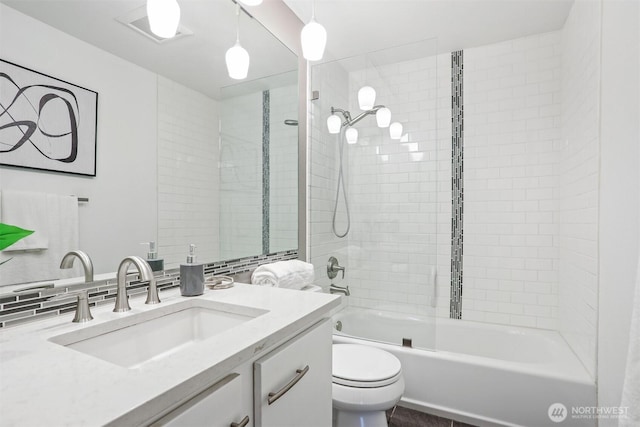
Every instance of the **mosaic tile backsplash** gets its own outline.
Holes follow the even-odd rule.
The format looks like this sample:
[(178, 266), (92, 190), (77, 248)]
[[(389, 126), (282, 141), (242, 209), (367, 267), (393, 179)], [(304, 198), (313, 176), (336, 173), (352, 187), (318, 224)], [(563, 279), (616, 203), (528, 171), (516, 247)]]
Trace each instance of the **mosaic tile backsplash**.
[[(70, 296), (68, 300), (49, 301), (54, 296), (59, 295), (81, 288), (88, 288), (89, 306), (93, 307), (105, 304), (114, 304), (116, 293), (116, 278), (92, 282), (89, 286), (79, 284), (62, 287), (17, 293), (9, 293), (0, 295), (0, 328), (13, 326), (27, 322), (47, 318), (74, 311), (76, 306), (76, 297)], [(298, 253), (297, 249), (205, 264), (205, 278), (217, 275), (236, 275), (249, 272), (260, 265), (278, 261), (297, 259)], [(178, 287), (180, 282), (179, 268), (156, 273), (157, 286), (160, 291), (167, 289)], [(127, 278), (127, 295), (135, 295), (147, 293), (147, 282), (140, 282), (138, 274), (130, 274)]]
[(451, 168), (452, 173), (451, 182), (451, 199), (452, 207), (451, 230), (451, 281), (450, 304), (450, 318), (462, 319), (463, 256), (463, 223), (464, 201), (464, 115), (463, 92), (463, 51), (457, 51), (451, 54), (451, 85), (452, 129)]
[(269, 159), (270, 139), (270, 94), (269, 90), (262, 91), (262, 252), (267, 253), (270, 247), (269, 236), (270, 226), (269, 228), (270, 205), (270, 163)]

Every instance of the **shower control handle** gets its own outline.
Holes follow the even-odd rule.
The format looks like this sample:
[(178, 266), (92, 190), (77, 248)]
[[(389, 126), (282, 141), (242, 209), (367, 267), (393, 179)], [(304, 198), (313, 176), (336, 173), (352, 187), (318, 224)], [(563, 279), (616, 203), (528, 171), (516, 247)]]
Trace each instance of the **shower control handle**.
[(344, 280), (345, 268), (345, 267), (340, 266), (338, 260), (334, 257), (333, 256), (329, 258), (327, 266), (327, 274), (329, 278), (329, 279), (333, 279), (337, 276), (338, 272), (342, 272), (342, 277)]

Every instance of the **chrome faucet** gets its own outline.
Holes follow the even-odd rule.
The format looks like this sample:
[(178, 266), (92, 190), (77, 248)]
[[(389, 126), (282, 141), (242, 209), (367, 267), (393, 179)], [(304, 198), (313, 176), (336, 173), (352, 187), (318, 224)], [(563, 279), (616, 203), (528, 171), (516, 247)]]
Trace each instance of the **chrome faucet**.
[(339, 293), (343, 293), (346, 296), (350, 296), (350, 293), (349, 286), (342, 287), (331, 283), (330, 286), (329, 290), (331, 294)]
[(138, 256), (130, 256), (123, 259), (119, 266), (117, 274), (117, 291), (114, 312), (125, 312), (131, 310), (128, 300), (126, 289), (126, 282), (127, 270), (132, 263), (138, 271), (141, 281), (149, 281), (147, 296), (145, 304), (155, 304), (160, 303), (155, 277), (148, 263)]
[(69, 252), (65, 254), (60, 264), (60, 269), (67, 269), (72, 268), (75, 258), (79, 258), (84, 270), (85, 281), (86, 283), (94, 281), (94, 271), (92, 262), (88, 254), (82, 251), (78, 250), (74, 250)]

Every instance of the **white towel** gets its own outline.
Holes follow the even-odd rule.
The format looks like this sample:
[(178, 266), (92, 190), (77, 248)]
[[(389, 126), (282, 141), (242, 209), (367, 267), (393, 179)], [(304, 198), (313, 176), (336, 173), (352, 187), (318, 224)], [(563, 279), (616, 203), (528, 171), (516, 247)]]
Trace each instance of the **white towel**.
[(640, 408), (637, 403), (640, 402), (640, 258), (638, 264), (635, 288), (635, 295), (632, 313), (629, 344), (625, 377), (622, 396), (621, 407), (628, 407), (627, 417), (621, 417), (619, 421), (619, 427), (636, 427), (640, 425)]
[(5, 251), (43, 250), (49, 248), (49, 224), (47, 216), (47, 195), (44, 193), (4, 190), (1, 195), (2, 199), (1, 205), (2, 209), (1, 217), (3, 223), (34, 231), (34, 233), (20, 240), (9, 247)]
[(259, 266), (253, 273), (251, 279), (252, 284), (276, 287), (292, 289), (301, 289), (306, 286), (312, 284), (314, 280), (314, 268), (312, 264), (297, 260), (290, 260), (288, 261), (280, 261)]
[(48, 250), (30, 251), (1, 251), (0, 260), (11, 259), (0, 267), (0, 285), (4, 285), (81, 276), (83, 271), (79, 263), (71, 269), (60, 270), (59, 266), (63, 256), (70, 250), (79, 249), (78, 214), (78, 207), (77, 198), (72, 196), (62, 196), (46, 194), (46, 210), (49, 233), (49, 246)]

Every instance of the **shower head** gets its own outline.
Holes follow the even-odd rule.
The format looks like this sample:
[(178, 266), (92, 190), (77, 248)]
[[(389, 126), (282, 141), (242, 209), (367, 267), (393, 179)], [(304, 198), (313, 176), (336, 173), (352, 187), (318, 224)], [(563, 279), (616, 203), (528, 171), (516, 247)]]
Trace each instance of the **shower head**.
[(354, 118), (352, 118), (350, 112), (342, 109), (331, 107), (331, 114), (341, 113), (345, 120), (342, 124), (343, 127), (353, 126), (354, 125), (368, 115), (376, 114), (378, 110), (385, 107), (384, 105), (377, 105), (372, 108), (361, 113)]
[(285, 121), (284, 119), (284, 124), (290, 126), (298, 126), (298, 120), (292, 119), (286, 119)]

